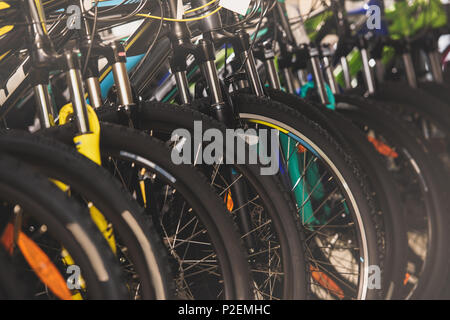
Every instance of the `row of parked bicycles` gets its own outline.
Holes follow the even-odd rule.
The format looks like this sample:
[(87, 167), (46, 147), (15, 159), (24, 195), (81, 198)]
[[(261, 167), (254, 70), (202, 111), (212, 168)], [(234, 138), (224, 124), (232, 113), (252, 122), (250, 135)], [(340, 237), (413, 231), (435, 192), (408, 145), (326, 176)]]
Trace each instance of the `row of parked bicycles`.
[(0, 2), (0, 201), (0, 297), (4, 299), (327, 299), (435, 299), (448, 297), (450, 287), (449, 212), (450, 81), (449, 49), (438, 51), (444, 34), (450, 33), (445, 6), (439, 0), (347, 2), (340, 0), (312, 1), (306, 13), (301, 3), (272, 0), (233, 1), (205, 0), (178, 1), (174, 0), (4, 0)]

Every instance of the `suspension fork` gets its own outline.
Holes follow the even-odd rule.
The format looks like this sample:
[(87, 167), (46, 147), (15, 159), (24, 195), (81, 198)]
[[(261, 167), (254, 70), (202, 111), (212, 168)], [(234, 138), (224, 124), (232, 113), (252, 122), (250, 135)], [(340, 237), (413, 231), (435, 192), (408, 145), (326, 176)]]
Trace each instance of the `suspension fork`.
[(122, 107), (128, 111), (131, 107), (135, 105), (130, 82), (126, 67), (126, 51), (124, 47), (120, 42), (116, 41), (111, 44), (112, 54), (109, 60), (112, 65), (113, 75), (119, 99), (120, 107)]
[(85, 98), (85, 93), (82, 80), (81, 71), (81, 67), (80, 62), (78, 58), (73, 52), (69, 51), (65, 51), (63, 55), (65, 62), (65, 67), (63, 70), (65, 71), (71, 99), (72, 104), (76, 117), (76, 122), (78, 129), (79, 134), (85, 134), (91, 132), (88, 117), (87, 106)]
[(175, 77), (176, 83), (182, 104), (189, 104), (192, 102), (192, 98), (190, 93), (189, 88), (188, 82), (186, 74), (186, 70), (177, 70), (173, 68), (172, 67), (172, 71)]
[[(292, 63), (298, 74), (303, 75), (303, 73), (306, 69), (308, 59), (312, 68), (314, 80), (315, 87), (320, 99), (320, 102), (325, 105), (329, 104), (328, 95), (326, 89), (326, 83), (321, 67), (320, 52), (317, 48), (310, 45), (302, 45), (294, 50), (296, 57), (296, 61)], [(306, 83), (305, 78), (300, 81)]]
[(30, 83), (33, 88), (35, 100), (37, 107), (39, 115), (40, 123), (43, 128), (48, 128), (53, 125), (54, 117), (54, 106), (51, 100), (48, 87), (49, 85), (49, 72), (44, 68), (37, 69), (35, 68), (31, 68), (30, 73)]
[[(191, 43), (191, 36), (189, 30), (185, 23), (174, 22), (171, 26), (171, 34), (170, 38), (172, 43), (173, 55), (170, 60), (171, 69), (175, 76), (177, 87), (181, 99), (183, 103), (190, 103), (191, 101), (186, 74), (186, 59), (188, 54), (193, 54), (204, 76), (207, 83), (211, 100), (212, 113), (216, 119), (223, 123), (228, 127), (233, 128), (235, 127), (234, 115), (230, 107), (225, 103), (215, 63), (215, 50), (212, 41), (212, 34), (207, 29), (215, 24), (206, 22), (202, 24), (204, 36), (196, 46)], [(233, 199), (237, 208), (236, 213), (239, 218), (239, 226), (243, 234), (249, 234), (244, 240), (251, 253), (255, 248), (255, 242), (251, 233), (250, 225), (250, 214), (246, 205), (246, 185), (244, 180), (240, 179), (237, 172), (230, 168), (228, 174), (234, 183), (230, 187)], [(169, 8), (173, 16), (175, 16), (176, 8), (175, 0), (169, 0)], [(205, 0), (195, 2), (196, 6), (206, 4)], [(215, 15), (215, 19), (219, 19), (219, 15)]]
[[(191, 42), (191, 34), (189, 28), (185, 23), (173, 22), (170, 26), (171, 31), (169, 36), (171, 43), (173, 53), (169, 60), (171, 71), (174, 75), (179, 96), (182, 104), (189, 104), (192, 102), (192, 98), (189, 89), (188, 81), (186, 73), (186, 61), (188, 54), (193, 54), (196, 59), (201, 58), (197, 49)], [(171, 17), (176, 17), (177, 13), (177, 0), (168, 0), (168, 6)]]
[(360, 51), (363, 64), (363, 70), (364, 78), (368, 92), (372, 96), (375, 92), (375, 82), (373, 73), (369, 63), (369, 58), (368, 53), (366, 48), (361, 48)]
[(269, 84), (270, 87), (279, 90), (281, 90), (281, 86), (280, 81), (276, 68), (274, 58), (274, 56), (267, 58), (264, 60), (264, 64), (266, 72), (268, 76)]
[[(265, 69), (268, 81), (269, 87), (274, 89), (281, 90), (281, 83), (275, 64), (275, 56), (270, 42), (266, 42), (266, 43), (256, 48), (255, 55), (257, 59), (263, 62)], [(288, 55), (283, 55), (284, 57), (278, 60), (279, 65), (282, 70), (284, 77), (285, 82), (288, 92), (294, 94), (295, 90), (294, 76), (290, 67), (290, 62), (292, 59), (292, 54), (286, 54)]]
[(440, 58), (440, 55), (438, 51), (436, 38), (433, 34), (432, 36), (426, 37), (424, 45), (425, 51), (427, 56), (431, 71), (434, 82), (441, 84), (444, 82), (443, 75)]
[[(215, 54), (214, 47), (211, 41), (203, 39), (199, 44), (204, 54), (205, 60), (201, 66), (208, 85), (212, 102), (211, 106), (218, 120), (233, 128), (235, 127), (234, 123), (233, 114), (230, 108), (227, 107), (224, 101), (215, 63)], [(244, 240), (250, 251), (253, 252), (255, 248), (255, 242), (251, 233), (251, 229), (250, 214), (246, 205), (246, 195), (248, 194), (245, 181), (239, 178), (239, 174), (230, 167), (229, 174), (233, 182), (231, 189), (232, 195), (234, 195), (237, 206), (237, 212), (239, 219), (239, 224), (243, 234), (247, 235)]]
[(293, 56), (292, 51), (288, 50), (287, 45), (283, 43), (279, 43), (281, 51), (281, 54), (278, 59), (278, 65), (282, 74), (283, 74), (285, 89), (291, 94), (296, 94), (296, 86), (293, 73), (291, 68), (292, 66), (292, 62)]
[(384, 81), (385, 73), (385, 68), (381, 59), (382, 58), (376, 59), (375, 60), (375, 72), (376, 78), (378, 83), (382, 83)]
[[(41, 2), (32, 0), (23, 0), (27, 10), (30, 14), (26, 17), (28, 24), (28, 33), (32, 41), (30, 41), (30, 62), (34, 69), (34, 89), (40, 110), (42, 123), (46, 126), (51, 125), (50, 116), (51, 106), (48, 91), (45, 87), (48, 82), (48, 78), (44, 79), (52, 67), (56, 65), (65, 72), (75, 114), (77, 127), (80, 134), (91, 132), (87, 116), (87, 109), (84, 97), (84, 91), (81, 77), (79, 61), (77, 53), (66, 51), (62, 54), (57, 54), (49, 37), (46, 29), (44, 12)], [(41, 76), (36, 74), (37, 71), (43, 72)]]
[(444, 82), (442, 69), (441, 65), (440, 56), (439, 52), (435, 49), (436, 50), (429, 51), (427, 52), (427, 56), (429, 60), (431, 70), (433, 78), (433, 79), (436, 83), (443, 84)]
[[(170, 38), (173, 51), (173, 55), (170, 60), (171, 69), (175, 76), (177, 87), (181, 99), (183, 103), (191, 103), (191, 96), (188, 87), (188, 81), (186, 75), (186, 59), (188, 54), (192, 54), (198, 63), (207, 83), (211, 99), (211, 105), (214, 116), (226, 125), (232, 128), (234, 127), (234, 116), (230, 109), (227, 107), (222, 94), (222, 90), (216, 68), (215, 63), (215, 49), (212, 40), (213, 37), (211, 31), (216, 27), (221, 25), (220, 16), (216, 14), (202, 20), (200, 27), (204, 34), (203, 39), (201, 39), (197, 45), (191, 44), (191, 34), (189, 29), (185, 23), (175, 22), (171, 24), (171, 33)], [(177, 8), (177, 4), (175, 0), (169, 0), (168, 3), (171, 16), (176, 16)], [(208, 0), (194, 0), (193, 5), (198, 6), (207, 4)]]
[(375, 81), (373, 72), (371, 66), (370, 68), (369, 59), (370, 59), (368, 50), (367, 49), (367, 39), (363, 38), (364, 37), (359, 37), (358, 42), (358, 47), (360, 51), (363, 65), (363, 73), (365, 84), (366, 84), (367, 92), (369, 95), (373, 95), (375, 92), (376, 87), (375, 86)]
[(402, 58), (405, 68), (406, 75), (408, 83), (412, 88), (417, 88), (417, 81), (416, 74), (414, 69), (414, 65), (412, 59), (411, 53), (410, 52), (406, 52), (402, 54)]
[[(43, 8), (40, 1), (28, 0), (23, 0), (23, 3), (31, 14), (27, 16), (29, 41), (30, 61), (32, 68), (32, 75), (31, 79), (39, 106), (41, 117), (41, 122), (46, 128), (53, 124), (50, 116), (51, 108), (48, 92), (48, 74), (56, 65), (56, 69), (61, 70), (65, 73), (68, 88), (70, 93), (71, 103), (62, 108), (60, 112), (61, 118), (59, 123), (66, 123), (69, 114), (75, 114), (74, 121), (77, 127), (77, 132), (73, 138), (78, 151), (100, 165), (100, 154), (98, 144), (98, 132), (99, 126), (98, 121), (92, 121), (92, 129), (88, 114), (88, 107), (86, 103), (81, 71), (80, 57), (80, 52), (76, 51), (65, 50), (62, 54), (58, 54), (54, 49), (53, 44), (47, 33)], [(92, 219), (109, 243), (113, 252), (117, 252), (114, 238), (112, 235), (112, 229), (107, 228), (108, 223), (102, 214), (101, 214), (93, 205), (90, 209)], [(72, 260), (68, 254), (64, 259), (67, 264), (71, 264)], [(60, 183), (56, 183), (61, 189), (64, 184)]]
[(270, 88), (281, 90), (281, 85), (279, 77), (276, 69), (275, 62), (275, 56), (273, 51), (271, 42), (266, 42), (256, 48), (255, 53), (255, 57), (259, 60), (263, 62), (268, 82)]
[(283, 41), (278, 41), (281, 53), (278, 59), (278, 65), (281, 73), (282, 73), (284, 80), (284, 85), (287, 91), (291, 94), (296, 94), (296, 87), (295, 80), (292, 69), (293, 53), (293, 46), (288, 44)]
[(28, 32), (32, 45), (30, 45), (30, 59), (32, 67), (30, 71), (30, 80), (34, 93), (39, 112), (40, 121), (42, 126), (46, 128), (50, 127), (52, 123), (53, 109), (48, 89), (49, 81), (49, 68), (52, 62), (57, 61), (57, 55), (54, 49), (47, 32), (43, 10), (41, 3), (30, 0), (23, 0), (24, 7), (29, 14), (25, 17), (28, 23)]
[[(93, 45), (91, 55), (88, 62), (86, 71), (83, 77), (87, 87), (91, 105), (95, 108), (100, 107), (103, 103), (99, 81), (98, 59), (102, 56), (107, 58), (108, 63), (112, 66), (112, 71), (117, 93), (119, 104), (118, 108), (122, 108), (127, 112), (131, 112), (131, 108), (135, 105), (134, 97), (132, 91), (130, 81), (126, 67), (126, 52), (124, 47), (120, 42), (116, 41), (107, 46), (103, 46), (96, 44)], [(86, 54), (89, 44), (85, 42), (82, 46), (82, 51)]]
[(231, 110), (227, 108), (222, 94), (222, 91), (215, 63), (215, 52), (213, 44), (211, 40), (202, 39), (199, 43), (199, 48), (201, 51), (203, 56), (203, 60), (200, 65), (202, 71), (208, 86), (211, 99), (211, 107), (213, 108), (213, 112), (218, 120), (225, 123), (227, 126), (234, 127), (234, 121), (232, 120), (232, 116)]
[[(341, 42), (341, 38), (345, 42), (346, 38), (350, 37), (349, 30), (350, 30), (349, 23), (346, 16), (345, 7), (343, 0), (338, 0), (331, 3), (337, 27), (337, 33)], [(348, 90), (352, 88), (351, 83), (351, 74), (348, 62), (346, 56), (352, 50), (353, 44), (351, 48), (344, 45), (346, 47), (344, 51), (340, 53), (340, 63), (344, 80), (344, 88)]]
[[(326, 105), (329, 103), (325, 85), (325, 81), (322, 73), (319, 55), (319, 50), (309, 44), (299, 47), (292, 32), (289, 22), (285, 14), (286, 10), (284, 2), (278, 2), (276, 6), (275, 16), (279, 21), (285, 33), (287, 42), (294, 48), (291, 49), (286, 43), (280, 44), (282, 53), (292, 51), (298, 53), (297, 60), (294, 64), (298, 67), (299, 72), (297, 72), (300, 83), (305, 85), (306, 81), (303, 71), (307, 68), (304, 59), (306, 57), (306, 52), (313, 70), (316, 88), (322, 104)], [(287, 58), (282, 61), (282, 71), (285, 79), (288, 92), (295, 95), (295, 83), (293, 74), (290, 65), (292, 65), (292, 56), (291, 59)], [(307, 47), (308, 52), (305, 51)]]
[[(80, 0), (80, 7), (82, 12), (83, 22), (83, 28), (79, 31), (83, 40), (81, 41), (79, 46), (83, 56), (89, 60), (83, 62), (87, 64), (86, 69), (82, 75), (87, 88), (88, 94), (90, 101), (90, 105), (94, 108), (98, 108), (103, 104), (101, 94), (99, 79), (98, 61), (97, 50), (97, 46), (94, 38), (92, 38), (92, 32), (90, 23), (86, 17), (86, 11), (84, 7), (84, 1)], [(87, 57), (87, 54), (91, 47), (90, 57)]]
[[(274, 8), (273, 17), (280, 24), (283, 31), (284, 32), (282, 41), (278, 41), (281, 53), (278, 60), (278, 64), (281, 72), (283, 74), (284, 82), (287, 91), (291, 94), (296, 94), (296, 84), (295, 79), (292, 68), (293, 64), (293, 52), (297, 49), (297, 44), (286, 15), (286, 8), (284, 2), (278, 2)], [(300, 85), (303, 85), (307, 82), (306, 77), (301, 77)], [(303, 71), (300, 71), (300, 75), (303, 75)]]
[[(295, 189), (295, 198), (299, 206), (304, 206), (304, 212), (308, 212), (302, 216), (302, 223), (305, 219), (309, 219), (312, 213), (311, 205), (309, 201), (305, 203), (303, 189), (304, 190), (304, 185), (297, 185), (299, 179), (303, 175), (301, 174), (301, 167), (299, 165), (301, 162), (297, 152), (290, 152), (290, 150), (297, 147), (297, 144), (292, 141), (287, 135), (280, 133), (281, 148), (283, 151), (282, 153), (289, 155), (289, 161), (287, 162), (286, 169), (289, 175), (289, 183), (293, 186), (297, 185)], [(276, 71), (272, 46), (268, 43), (260, 47), (255, 51), (255, 56), (264, 63), (268, 75), (269, 85), (271, 88), (280, 90), (281, 86), (277, 72)], [(297, 64), (297, 67), (303, 68), (306, 67), (306, 61), (302, 59), (301, 63)]]
[(330, 87), (331, 91), (334, 95), (338, 93), (338, 87), (334, 76), (334, 72), (332, 62), (332, 51), (329, 45), (328, 44), (322, 46), (322, 54), (323, 68), (325, 72), (327, 82)]
[(293, 69), (296, 74), (301, 87), (307, 84), (308, 82), (307, 76), (308, 74), (307, 69), (308, 65), (309, 53), (309, 48), (307, 44), (301, 44), (295, 48), (295, 59), (293, 63)]
[[(135, 105), (134, 99), (128, 74), (126, 67), (126, 51), (124, 47), (119, 41), (115, 41), (107, 46), (100, 45), (95, 36), (91, 38), (92, 28), (88, 19), (84, 17), (83, 22), (83, 27), (80, 32), (83, 39), (80, 43), (80, 48), (84, 57), (87, 57), (87, 52), (91, 49), (89, 60), (87, 64), (86, 72), (83, 77), (87, 87), (91, 105), (95, 108), (99, 107), (103, 104), (99, 80), (98, 60), (101, 56), (106, 57), (108, 62), (112, 67), (113, 76), (119, 102), (119, 108), (124, 108), (125, 112), (130, 112), (130, 108)], [(84, 10), (83, 1), (80, 0), (82, 10)]]
[[(247, 79), (250, 85), (252, 92), (258, 97), (264, 97), (265, 95), (262, 83), (259, 75), (257, 70), (256, 63), (253, 51), (250, 47), (250, 36), (246, 31), (242, 29), (235, 36), (230, 39), (234, 51), (240, 62), (244, 66)], [(238, 13), (233, 13), (234, 22), (239, 23), (240, 19)], [(255, 38), (257, 35), (255, 33)]]
[(409, 42), (406, 41), (403, 48), (401, 48), (401, 52), (403, 63), (404, 63), (405, 71), (408, 83), (412, 88), (418, 88), (416, 72), (415, 71), (411, 53), (411, 48)]
[(303, 86), (308, 82), (307, 77), (307, 70), (305, 69), (298, 69), (297, 72), (297, 77), (299, 81), (300, 85), (301, 88)]
[(325, 84), (326, 84), (323, 73), (321, 68), (320, 59), (319, 55), (320, 55), (319, 49), (311, 46), (310, 45), (309, 50), (310, 61), (314, 76), (314, 81), (320, 100), (323, 105), (328, 105), (329, 103), (328, 97)]
[(378, 83), (382, 83), (384, 81), (385, 69), (385, 68), (382, 62), (382, 54), (384, 46), (385, 39), (380, 37), (377, 37), (375, 41), (376, 41), (374, 46), (373, 47), (370, 52), (371, 57), (375, 60), (375, 76)]
[[(288, 92), (295, 95), (295, 82), (291, 66), (292, 64), (297, 75), (297, 79), (300, 83), (301, 87), (307, 83), (306, 61), (309, 57), (317, 84), (318, 82), (317, 89), (322, 102), (326, 104), (328, 100), (325, 88), (325, 83), (320, 71), (320, 61), (318, 57), (319, 52), (309, 46), (309, 39), (307, 43), (302, 45), (297, 43), (287, 18), (285, 3), (283, 2), (278, 2), (274, 14), (275, 19), (277, 19), (281, 25), (285, 35), (284, 44), (279, 40), (280, 47), (282, 52), (282, 56), (286, 56), (281, 63), (281, 70), (285, 79)], [(296, 60), (292, 63), (292, 53), (295, 53)], [(303, 22), (301, 18), (300, 24), (301, 24), (300, 28), (304, 28)]]
[(95, 109), (100, 107), (103, 103), (101, 93), (99, 78), (100, 76), (97, 64), (98, 61), (97, 58), (90, 58), (88, 64), (85, 74), (83, 74), (83, 79), (86, 85), (91, 106)]
[[(250, 48), (250, 36), (246, 31), (242, 30), (235, 36), (230, 39), (233, 49), (240, 64), (244, 66), (247, 80), (254, 95), (258, 97), (264, 97), (265, 95), (262, 83), (259, 74), (257, 70), (256, 63), (253, 51)], [(235, 15), (235, 20), (238, 21), (237, 15)]]
[[(173, 53), (169, 60), (171, 71), (175, 78), (180, 99), (182, 104), (189, 104), (192, 102), (192, 98), (189, 89), (188, 81), (186, 73), (186, 61), (188, 54), (193, 54), (196, 59), (200, 57), (197, 49), (191, 42), (191, 33), (186, 23), (174, 22), (170, 25), (171, 29), (170, 38)], [(175, 17), (177, 12), (177, 4), (175, 0), (168, 0), (168, 6), (172, 17)]]
[(340, 61), (341, 66), (343, 74), (344, 82), (345, 89), (351, 89), (351, 77), (350, 70), (346, 56), (341, 56)]
[[(400, 42), (393, 42), (396, 46), (395, 48), (401, 52), (406, 74), (407, 79), (409, 86), (413, 88), (417, 88), (418, 86), (416, 74), (413, 63), (411, 52), (411, 46), (408, 40)], [(426, 138), (430, 138), (430, 133), (429, 122), (425, 119), (421, 119), (422, 132)]]
[(292, 70), (288, 67), (284, 68), (282, 68), (282, 71), (286, 86), (287, 91), (291, 94), (295, 94), (296, 92), (296, 87), (294, 77)]

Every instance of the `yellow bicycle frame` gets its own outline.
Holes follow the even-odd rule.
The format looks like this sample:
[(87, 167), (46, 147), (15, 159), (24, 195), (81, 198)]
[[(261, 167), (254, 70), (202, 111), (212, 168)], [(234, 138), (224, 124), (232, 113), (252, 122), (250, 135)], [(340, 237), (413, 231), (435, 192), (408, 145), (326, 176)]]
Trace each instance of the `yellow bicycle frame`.
[[(94, 110), (91, 106), (87, 105), (88, 117), (89, 125), (92, 131), (92, 132), (75, 136), (73, 139), (78, 152), (82, 154), (99, 165), (101, 165), (100, 146), (100, 125), (96, 114)], [(98, 209), (91, 203), (88, 204), (92, 219), (104, 236), (114, 253), (116, 253), (117, 249), (112, 227)], [(61, 125), (65, 124), (73, 113), (73, 108), (71, 103), (64, 106), (60, 111), (59, 116), (59, 124)]]

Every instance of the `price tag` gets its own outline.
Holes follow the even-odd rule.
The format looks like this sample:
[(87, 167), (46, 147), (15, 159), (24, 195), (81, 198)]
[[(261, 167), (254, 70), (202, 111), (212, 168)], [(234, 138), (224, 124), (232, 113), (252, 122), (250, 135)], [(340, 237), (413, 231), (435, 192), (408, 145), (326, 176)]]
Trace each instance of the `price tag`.
[(240, 14), (244, 16), (245, 16), (251, 1), (252, 0), (220, 0), (219, 5), (229, 10)]

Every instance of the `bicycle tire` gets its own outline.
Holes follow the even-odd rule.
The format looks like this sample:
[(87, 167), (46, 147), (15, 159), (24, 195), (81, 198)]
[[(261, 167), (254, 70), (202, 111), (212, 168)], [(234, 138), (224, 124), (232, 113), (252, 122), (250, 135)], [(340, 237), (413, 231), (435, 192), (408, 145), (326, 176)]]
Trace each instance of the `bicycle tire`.
[(383, 166), (379, 154), (370, 146), (368, 141), (354, 125), (338, 113), (328, 109), (323, 106), (276, 89), (265, 88), (266, 92), (271, 98), (296, 110), (308, 118), (317, 123), (331, 134), (351, 157), (356, 160), (356, 165), (360, 166), (365, 173), (371, 187), (371, 193), (376, 200), (377, 210), (381, 210), (385, 221), (386, 255), (387, 259), (384, 270), (385, 274), (384, 296), (389, 299), (398, 297), (398, 289), (403, 281), (406, 268), (406, 233), (403, 218), (399, 213), (402, 209), (399, 195), (395, 187), (394, 182), (387, 171)]
[[(423, 197), (428, 201), (426, 215), (431, 231), (431, 238), (428, 246), (425, 267), (418, 285), (411, 298), (416, 299), (429, 299), (438, 298), (444, 289), (446, 282), (441, 280), (448, 277), (449, 258), (450, 254), (446, 244), (448, 240), (448, 229), (449, 223), (447, 215), (447, 203), (445, 193), (447, 189), (443, 177), (435, 171), (440, 168), (439, 163), (420, 136), (405, 122), (397, 118), (394, 114), (387, 112), (385, 108), (356, 96), (342, 96), (336, 95), (336, 101), (345, 103), (346, 107), (339, 111), (357, 123), (376, 128), (388, 137), (390, 141), (398, 147), (397, 151), (405, 152), (413, 163), (416, 172), (420, 175), (419, 179)], [(347, 105), (359, 106), (359, 109), (349, 109)]]
[(123, 187), (105, 170), (80, 154), (76, 150), (54, 140), (40, 135), (32, 135), (24, 132), (8, 130), (0, 133), (0, 150), (16, 157), (36, 168), (41, 173), (69, 185), (72, 191), (82, 195), (84, 199), (93, 203), (114, 227), (114, 233), (120, 237), (121, 245), (125, 246), (134, 270), (138, 273), (142, 297), (146, 299), (169, 299), (173, 292), (171, 274), (167, 260), (167, 255), (160, 240), (157, 236), (152, 221), (143, 214), (142, 210)]
[[(292, 286), (291, 293), (285, 293), (284, 299), (304, 299), (306, 295), (306, 277), (303, 253), (304, 249), (299, 241), (303, 237), (299, 233), (298, 218), (289, 195), (281, 185), (278, 179), (268, 176), (261, 176), (257, 165), (239, 164), (231, 166), (244, 175), (250, 184), (258, 190), (258, 194), (267, 207), (273, 208), (269, 214), (276, 225), (277, 234), (283, 235), (283, 242), (289, 249), (283, 250), (283, 259), (289, 258), (291, 262), (285, 262), (286, 265), (292, 265), (291, 271), (296, 274), (285, 278), (285, 286)], [(223, 124), (199, 112), (185, 106), (177, 106), (172, 104), (157, 102), (145, 102), (139, 106), (139, 110), (136, 116), (139, 128), (143, 130), (151, 130), (152, 134), (159, 138), (158, 134), (162, 133), (168, 135), (175, 129), (182, 128), (194, 132), (194, 121), (201, 121), (203, 131), (213, 128), (221, 130), (224, 136), (226, 128)], [(106, 107), (96, 110), (100, 119), (110, 122), (117, 123), (123, 122), (124, 118), (114, 108)], [(225, 153), (232, 153), (227, 148)]]
[(439, 99), (430, 94), (424, 90), (411, 88), (406, 83), (396, 82), (384, 82), (379, 85), (374, 99), (378, 101), (386, 102), (393, 112), (397, 109), (394, 103), (400, 104), (409, 112), (416, 112), (423, 115), (435, 122), (440, 129), (448, 135), (450, 131), (450, 116), (449, 107)]
[[(365, 222), (363, 229), (358, 229), (358, 238), (361, 230), (364, 238), (362, 250), (363, 257), (358, 258), (364, 265), (365, 271), (357, 276), (364, 278), (358, 281), (357, 299), (378, 299), (381, 295), (380, 288), (376, 286), (369, 288), (367, 281), (369, 263), (376, 266), (382, 274), (384, 255), (383, 257), (384, 247), (383, 223), (374, 208), (372, 200), (360, 175), (349, 156), (345, 154), (337, 144), (323, 129), (294, 110), (277, 102), (244, 94), (238, 93), (231, 96), (236, 111), (241, 122), (247, 120), (267, 124), (273, 128), (281, 128), (282, 132), (291, 133), (304, 143), (307, 150), (314, 150), (315, 154), (326, 157), (326, 170), (331, 169), (332, 180), (337, 175), (336, 181), (340, 181), (343, 172), (349, 175), (349, 180), (345, 185), (345, 200), (350, 199), (352, 210), (357, 209), (358, 223), (358, 228), (362, 226), (362, 221)], [(337, 167), (342, 168), (342, 172), (336, 170), (336, 165), (321, 149), (323, 143), (323, 148), (330, 148), (330, 157), (336, 157)], [(299, 128), (305, 129), (305, 133), (300, 133)], [(320, 147), (313, 141), (320, 141)], [(354, 195), (349, 190), (353, 190), (358, 195)], [(361, 208), (356, 207), (356, 203), (360, 204)], [(342, 188), (341, 182), (336, 183)], [(352, 218), (355, 213), (352, 211)], [(360, 237), (356, 241), (360, 242)], [(320, 150), (317, 154), (316, 150)]]
[[(450, 90), (449, 86), (445, 83), (441, 83), (441, 84), (434, 82), (421, 82), (418, 86), (429, 94), (437, 98), (443, 103), (445, 103), (450, 109), (450, 95), (449, 90)], [(446, 110), (447, 114), (450, 110)]]
[(79, 266), (88, 287), (88, 299), (124, 299), (126, 295), (126, 289), (121, 277), (121, 270), (116, 262), (112, 252), (107, 245), (105, 240), (89, 218), (89, 214), (76, 202), (69, 198), (59, 189), (43, 176), (28, 168), (26, 164), (3, 154), (0, 157), (0, 184), (1, 196), (4, 201), (18, 204), (33, 218), (47, 226), (49, 233), (65, 247)]
[[(224, 205), (210, 187), (205, 183), (205, 179), (193, 166), (185, 165), (177, 166), (170, 161), (170, 150), (160, 141), (145, 134), (135, 130), (121, 126), (105, 123), (101, 123), (101, 156), (114, 157), (121, 155), (130, 161), (147, 165), (156, 163), (157, 170), (162, 170), (162, 175), (172, 182), (184, 197), (189, 199), (189, 205), (194, 208), (207, 230), (216, 251), (220, 265), (220, 269), (223, 274), (225, 299), (247, 299), (251, 298), (250, 289), (250, 280), (248, 266), (243, 253), (242, 244), (237, 235), (236, 227), (227, 215)], [(72, 125), (65, 125), (45, 130), (49, 135), (65, 143), (73, 145), (72, 138), (77, 129)]]

